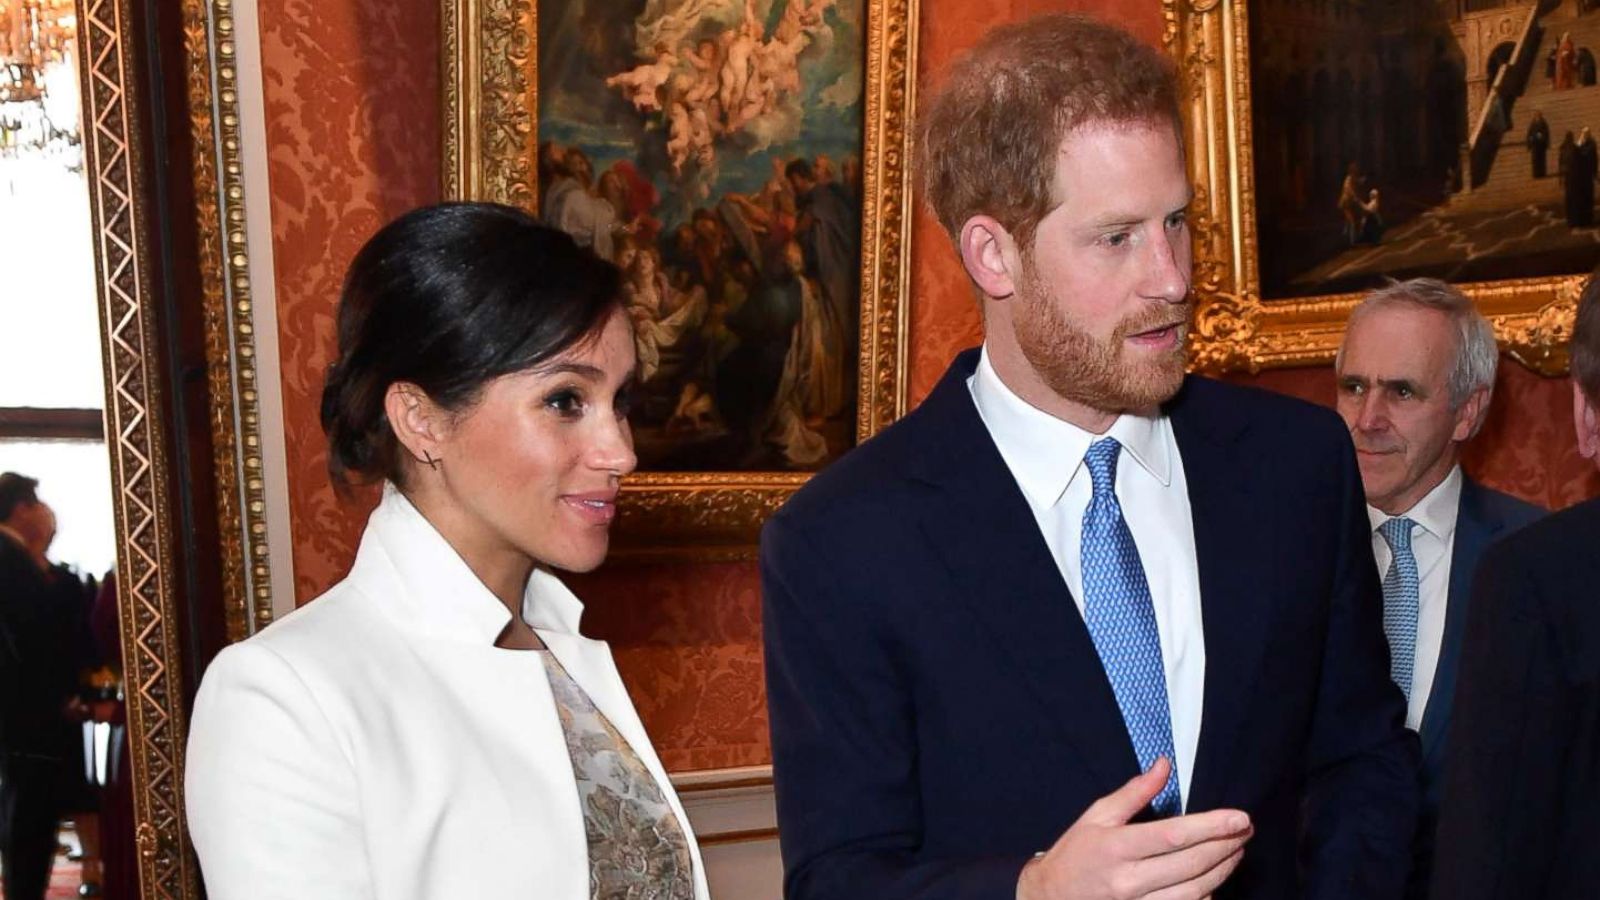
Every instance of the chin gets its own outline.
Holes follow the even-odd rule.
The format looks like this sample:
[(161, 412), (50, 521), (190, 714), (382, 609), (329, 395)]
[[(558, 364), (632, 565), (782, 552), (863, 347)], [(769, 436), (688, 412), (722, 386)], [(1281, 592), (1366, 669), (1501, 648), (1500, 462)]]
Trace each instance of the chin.
[(1171, 399), (1182, 386), (1185, 373), (1182, 359), (1171, 361), (1152, 362), (1128, 368), (1122, 381), (1125, 408), (1138, 409), (1160, 405)]
[(565, 552), (554, 555), (547, 561), (549, 566), (574, 574), (582, 574), (590, 572), (599, 567), (605, 560), (608, 554), (609, 540), (600, 542), (596, 547), (587, 542), (583, 545), (569, 547)]

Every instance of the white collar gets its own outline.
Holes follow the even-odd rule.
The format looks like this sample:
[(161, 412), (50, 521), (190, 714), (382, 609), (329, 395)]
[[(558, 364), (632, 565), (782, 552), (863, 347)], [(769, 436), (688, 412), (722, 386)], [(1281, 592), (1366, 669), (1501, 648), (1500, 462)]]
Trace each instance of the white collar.
[(1036, 408), (1017, 396), (1001, 379), (990, 363), (985, 345), (969, 386), (981, 417), (1006, 462), (1031, 504), (1043, 509), (1054, 505), (1062, 496), (1081, 466), (1090, 444), (1103, 437), (1113, 437), (1148, 472), (1164, 486), (1171, 483), (1171, 457), (1170, 424), (1164, 414), (1149, 416), (1126, 413), (1119, 416), (1103, 435), (1097, 435)]
[[(392, 611), (399, 624), (435, 636), (491, 646), (511, 621), (510, 611), (480, 580), (450, 544), (392, 483), (385, 484), (381, 503), (370, 516), (350, 577), (363, 581), (389, 582), (379, 605)], [(583, 605), (555, 576), (535, 568), (525, 589), (521, 618), (533, 628), (578, 635)]]
[[(1408, 518), (1439, 539), (1446, 542), (1451, 540), (1457, 523), (1463, 476), (1460, 465), (1452, 467), (1444, 479), (1409, 509), (1398, 515)], [(1377, 531), (1383, 523), (1394, 517), (1368, 504), (1367, 509), (1373, 531)]]

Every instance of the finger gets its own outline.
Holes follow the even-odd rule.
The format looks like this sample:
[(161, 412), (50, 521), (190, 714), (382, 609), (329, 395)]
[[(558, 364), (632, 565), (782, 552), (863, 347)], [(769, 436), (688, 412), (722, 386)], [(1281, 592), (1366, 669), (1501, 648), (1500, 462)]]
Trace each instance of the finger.
[(1247, 838), (1251, 831), (1250, 817), (1241, 810), (1215, 810), (1168, 819), (1125, 826), (1116, 835), (1117, 847), (1128, 859), (1150, 858), (1181, 851), (1208, 842)]
[(1116, 791), (1099, 799), (1087, 809), (1080, 819), (1104, 826), (1123, 825), (1145, 808), (1160, 792), (1167, 782), (1171, 771), (1170, 761), (1161, 756), (1147, 771), (1131, 779)]
[[(1153, 893), (1162, 889), (1191, 882), (1211, 872), (1226, 860), (1241, 852), (1251, 833), (1247, 832), (1242, 835), (1204, 842), (1185, 849), (1140, 861), (1134, 864), (1132, 883), (1138, 895)], [(1203, 891), (1192, 896), (1203, 896)]]
[(1189, 882), (1164, 888), (1146, 896), (1143, 900), (1196, 900), (1201, 897), (1208, 900), (1213, 892), (1224, 883), (1237, 867), (1242, 859), (1243, 848), (1223, 860), (1215, 867)]

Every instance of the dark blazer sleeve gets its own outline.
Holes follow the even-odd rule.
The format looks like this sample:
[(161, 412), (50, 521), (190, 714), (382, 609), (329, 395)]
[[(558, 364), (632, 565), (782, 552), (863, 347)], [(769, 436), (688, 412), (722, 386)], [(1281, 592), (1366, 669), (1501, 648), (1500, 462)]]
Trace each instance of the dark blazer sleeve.
[(1421, 755), (1416, 735), (1404, 726), (1405, 700), (1389, 677), (1389, 653), (1382, 626), (1382, 597), (1370, 544), (1370, 527), (1353, 450), (1346, 436), (1339, 442), (1338, 489), (1342, 492), (1338, 534), (1339, 545), (1322, 652), (1322, 669), (1308, 748), (1302, 853), (1306, 878), (1305, 898), (1397, 898), (1402, 896), (1411, 859), (1410, 849), (1419, 805), (1418, 769)]
[(917, 859), (922, 832), (912, 694), (860, 597), (853, 597), (836, 576), (845, 561), (824, 556), (791, 517), (780, 514), (766, 525), (761, 542), (764, 638), (777, 805), (787, 900), (896, 900), (1013, 900), (1025, 856)]
[(1520, 727), (1522, 705), (1518, 698), (1537, 639), (1536, 628), (1528, 617), (1511, 614), (1510, 603), (1521, 580), (1510, 560), (1492, 550), (1485, 555), (1477, 571), (1461, 653), (1462, 661), (1449, 740), (1452, 750), (1445, 768), (1440, 824), (1437, 832), (1432, 897), (1472, 900), (1494, 896), (1500, 855), (1499, 828), (1487, 826), (1514, 813), (1508, 806), (1514, 751), (1509, 735)]

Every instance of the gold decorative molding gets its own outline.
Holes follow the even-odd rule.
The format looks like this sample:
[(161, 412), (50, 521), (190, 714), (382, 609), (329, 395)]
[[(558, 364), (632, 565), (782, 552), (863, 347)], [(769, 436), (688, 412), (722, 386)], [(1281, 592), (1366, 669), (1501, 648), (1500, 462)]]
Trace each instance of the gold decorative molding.
[[(906, 412), (907, 323), (911, 221), (911, 120), (914, 113), (918, 0), (866, 0), (864, 112), (861, 300), (856, 438), (863, 441)], [(537, 5), (535, 0), (441, 0), (443, 106), (445, 117), (443, 189), (445, 198), (491, 200), (537, 211)], [(761, 524), (809, 477), (804, 472), (640, 472), (626, 479), (612, 555), (626, 559), (744, 560), (753, 556)]]
[(166, 401), (158, 366), (161, 339), (152, 294), (145, 154), (136, 136), (143, 116), (136, 89), (141, 53), (132, 20), (136, 5), (127, 0), (80, 0), (78, 11), (86, 173), (89, 186), (106, 387), (106, 431), (117, 536), (117, 576), (131, 762), (136, 786), (134, 801), (141, 895), (148, 900), (186, 900), (199, 897), (196, 873), (183, 825), (182, 770), (186, 725), (176, 589), (173, 580), (174, 514), (169, 504), (171, 478), (161, 412)]
[(443, 44), (443, 103), (445, 122), (445, 198), (450, 199), (479, 199), (537, 210), (537, 12), (535, 0), (447, 0), (441, 5)]
[[(1343, 294), (1297, 299), (1262, 299), (1260, 286), (1252, 140), (1248, 0), (1162, 0), (1164, 46), (1176, 62), (1182, 84), (1184, 122), (1189, 170), (1195, 193), (1190, 213), (1194, 243), (1194, 289), (1197, 305), (1191, 336), (1192, 366), (1212, 372), (1326, 364), (1334, 358), (1346, 321), (1360, 294)], [(1507, 280), (1459, 285), (1491, 322), (1504, 351), (1531, 369), (1549, 376), (1566, 372), (1566, 346), (1578, 297), (1586, 275)]]
[(229, 641), (240, 640), (271, 623), (273, 617), (256, 353), (247, 237), (233, 0), (183, 0), (190, 129), (194, 145), (194, 181), (215, 474), (222, 552), (225, 622)]

